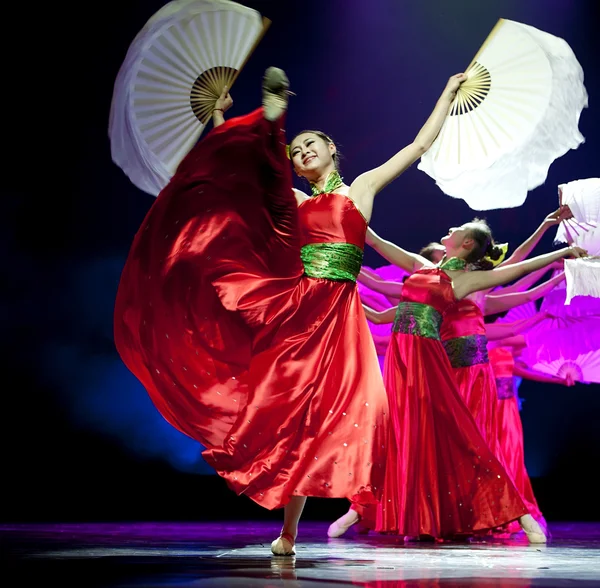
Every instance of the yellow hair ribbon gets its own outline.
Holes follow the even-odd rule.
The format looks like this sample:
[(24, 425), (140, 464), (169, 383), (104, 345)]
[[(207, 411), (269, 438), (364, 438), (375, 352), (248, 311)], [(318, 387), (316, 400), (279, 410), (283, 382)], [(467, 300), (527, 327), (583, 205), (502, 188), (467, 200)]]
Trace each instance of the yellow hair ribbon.
[(499, 264), (503, 262), (505, 258), (508, 251), (508, 247), (509, 247), (508, 243), (504, 243), (502, 244), (496, 244), (497, 246), (501, 248), (502, 252), (500, 256), (497, 260), (493, 260), (488, 256), (484, 256), (484, 258), (483, 259), (489, 262), (494, 266), (492, 267), (497, 267)]
[(288, 143), (285, 147), (287, 157), (289, 158), (287, 159), (291, 159), (290, 152), (290, 146)]

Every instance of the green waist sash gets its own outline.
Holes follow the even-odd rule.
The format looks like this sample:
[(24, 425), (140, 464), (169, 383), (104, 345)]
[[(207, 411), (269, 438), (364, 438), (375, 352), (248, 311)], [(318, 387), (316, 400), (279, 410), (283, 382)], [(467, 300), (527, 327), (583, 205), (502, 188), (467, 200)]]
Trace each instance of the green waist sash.
[(399, 302), (397, 309), (392, 331), (395, 332), (433, 339), (440, 340), (440, 328), (442, 321), (442, 315), (433, 307), (425, 304), (413, 302)]
[(485, 335), (477, 334), (479, 335), (473, 335), (458, 337), (444, 341), (443, 344), (451, 364), (454, 368), (464, 367), (468, 367), (479, 364), (484, 364), (489, 362), (487, 348), (487, 339)]
[(301, 248), (301, 258), (304, 268), (305, 275), (314, 278), (319, 278), (337, 281), (355, 281), (361, 269), (363, 258), (363, 250), (355, 245), (347, 243), (316, 243), (306, 245)]

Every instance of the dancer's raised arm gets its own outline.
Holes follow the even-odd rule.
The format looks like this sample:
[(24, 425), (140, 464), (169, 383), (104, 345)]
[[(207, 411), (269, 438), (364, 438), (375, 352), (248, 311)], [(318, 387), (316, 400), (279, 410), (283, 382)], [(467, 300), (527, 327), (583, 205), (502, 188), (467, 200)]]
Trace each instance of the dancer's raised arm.
[(523, 292), (505, 293), (502, 291), (498, 294), (489, 294), (484, 297), (483, 310), (484, 315), (496, 314), (527, 303), (538, 300), (550, 292), (560, 283), (565, 280), (565, 274), (562, 272), (543, 283), (529, 290)]
[(383, 311), (376, 311), (371, 308), (363, 303), (363, 307), (366, 316), (368, 320), (375, 324), (383, 324), (390, 323), (394, 322), (396, 311), (396, 307), (392, 307)]
[(366, 243), (370, 246), (389, 262), (411, 273), (419, 269), (424, 266), (429, 266), (433, 267), (433, 264), (423, 257), (417, 254), (409, 252), (405, 250), (393, 243), (382, 238), (371, 229), (369, 228), (366, 234)]
[(452, 102), (461, 83), (465, 81), (467, 76), (463, 73), (459, 73), (449, 79), (431, 114), (412, 142), (406, 146), (381, 165), (358, 176), (351, 185), (350, 197), (358, 203), (361, 209), (370, 211), (374, 197), (390, 183), (399, 176), (423, 155), (429, 149), (436, 138), (445, 120)]

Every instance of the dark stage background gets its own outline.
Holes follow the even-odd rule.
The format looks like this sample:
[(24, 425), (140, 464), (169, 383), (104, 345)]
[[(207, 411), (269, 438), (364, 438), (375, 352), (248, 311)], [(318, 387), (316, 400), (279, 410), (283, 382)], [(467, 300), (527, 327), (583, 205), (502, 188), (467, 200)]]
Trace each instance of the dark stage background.
[[(230, 492), (202, 461), (199, 446), (175, 431), (156, 412), (142, 387), (120, 362), (112, 341), (112, 314), (115, 291), (128, 248), (154, 198), (137, 190), (111, 161), (107, 129), (113, 82), (130, 42), (149, 17), (165, 3), (157, 0), (92, 3), (67, 14), (66, 8), (33, 8), (20, 22), (27, 22), (25, 37), (5, 35), (3, 133), (5, 140), (1, 240), (5, 255), (3, 287), (2, 470), (2, 521), (249, 518), (276, 517)], [(232, 90), (235, 103), (228, 116), (243, 114), (260, 104), (260, 79), (269, 64), (286, 68), (297, 96), (291, 102), (287, 124), (290, 135), (305, 128), (321, 128), (333, 136), (344, 156), (341, 169), (347, 180), (383, 161), (413, 139), (449, 77), (466, 66), (500, 16), (523, 22), (567, 39), (584, 68), (590, 103), (579, 124), (587, 143), (553, 163), (546, 184), (530, 193), (522, 208), (485, 213), (498, 238), (515, 246), (522, 242), (557, 205), (556, 184), (598, 175), (600, 147), (599, 4), (598, 0), (458, 0), (307, 0), (302, 2), (266, 1), (245, 2), (274, 21)], [(550, 520), (600, 520), (596, 479), (600, 444), (600, 386), (579, 384), (571, 388), (524, 382), (521, 387), (527, 463), (543, 511)], [(413, 251), (475, 215), (463, 202), (441, 194), (431, 179), (414, 167), (378, 196), (372, 221), (375, 231)], [(347, 508), (344, 501), (313, 500), (307, 508), (307, 517), (331, 519)], [(554, 231), (549, 230), (536, 252), (551, 250)], [(375, 267), (384, 263), (373, 251), (366, 251), (366, 263)]]

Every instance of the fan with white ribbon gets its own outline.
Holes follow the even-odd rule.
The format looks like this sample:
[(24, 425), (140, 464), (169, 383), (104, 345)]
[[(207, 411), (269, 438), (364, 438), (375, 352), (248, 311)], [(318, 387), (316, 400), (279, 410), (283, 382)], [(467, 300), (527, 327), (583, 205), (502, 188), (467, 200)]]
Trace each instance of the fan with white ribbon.
[(431, 176), (447, 195), (465, 200), (473, 210), (488, 210), (520, 206), (526, 200), (527, 192), (544, 183), (551, 163), (571, 149), (577, 148), (584, 140), (578, 128), (581, 112), (587, 105), (587, 93), (583, 83), (583, 70), (569, 45), (562, 39), (527, 25), (501, 18), (466, 71), (467, 79), (459, 89), (440, 132), (430, 149), (422, 156), (418, 168)]
[(150, 18), (131, 44), (115, 82), (110, 114), (109, 133), (113, 160), (137, 187), (156, 196), (172, 177), (181, 161), (196, 143), (210, 118), (217, 99), (226, 85), (230, 88), (270, 24), (257, 11), (227, 0), (173, 0)]
[(566, 288), (566, 294), (565, 305), (570, 305), (573, 300), (579, 297), (591, 297), (596, 299), (600, 299), (600, 257), (586, 257), (588, 258), (568, 259), (564, 261)]
[(563, 243), (574, 244), (583, 247), (580, 243), (585, 241), (589, 242), (589, 235), (587, 240), (584, 233), (588, 233), (592, 230), (597, 228), (600, 221), (600, 178), (587, 178), (566, 183), (558, 186), (559, 196), (559, 205), (568, 206), (573, 216), (572, 218), (560, 221), (554, 243)]

